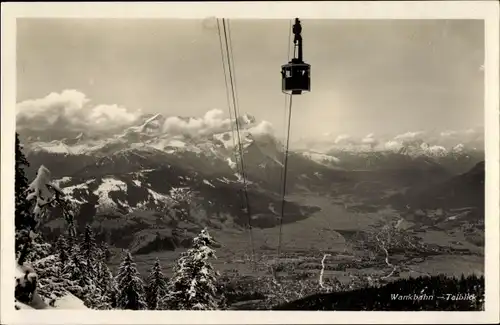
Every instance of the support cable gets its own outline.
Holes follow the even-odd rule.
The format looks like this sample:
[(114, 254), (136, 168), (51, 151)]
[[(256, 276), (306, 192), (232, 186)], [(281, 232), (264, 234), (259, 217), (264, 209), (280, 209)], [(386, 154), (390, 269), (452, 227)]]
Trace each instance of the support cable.
[(282, 236), (282, 230), (284, 214), (285, 202), (287, 179), (288, 160), (289, 146), (290, 135), (291, 123), (292, 101), (293, 98), (291, 94), (290, 96), (288, 112), (288, 121), (287, 132), (285, 152), (284, 169), (283, 175), (282, 190), (282, 196), (281, 213), (279, 233), (278, 254), (278, 259), (281, 254)]
[[(286, 174), (287, 170), (288, 150), (288, 146), (290, 127), (291, 109), (292, 95), (285, 94), (284, 121), (283, 125), (286, 126), (287, 114), (287, 110), (288, 112), (288, 127), (284, 128), (285, 132), (283, 139), (286, 141), (286, 147), (284, 147), (282, 165), (282, 169), (280, 177), (281, 191), (281, 195), (282, 201), (279, 230), (278, 248), (278, 252), (277, 257), (279, 258), (281, 253), (282, 235), (282, 225), (284, 214), (284, 202), (286, 194)], [(290, 19), (288, 31), (289, 30), (287, 46), (287, 62), (290, 62), (291, 42), (292, 19), (291, 21)], [(290, 106), (288, 110), (287, 109), (289, 103), (289, 107)]]
[[(225, 83), (226, 93), (226, 97), (228, 108), (230, 120), (231, 122), (233, 119), (231, 105), (230, 93), (228, 85), (228, 81), (227, 74), (224, 57), (225, 55), (223, 48), (222, 34), (221, 32), (219, 19), (217, 19), (217, 25), (219, 40), (221, 56), (222, 65), (223, 69)], [(230, 123), (231, 127), (232, 137), (233, 147), (235, 148), (236, 147), (235, 136), (234, 126), (232, 122)], [(235, 155), (235, 161), (237, 160)]]
[(254, 260), (255, 252), (253, 235), (252, 230), (251, 217), (251, 213), (249, 201), (247, 188), (247, 184), (244, 160), (242, 147), (241, 142), (240, 130), (237, 103), (236, 93), (235, 86), (235, 80), (233, 71), (234, 67), (231, 61), (232, 52), (229, 51), (230, 38), (228, 42), (228, 33), (229, 25), (226, 29), (226, 20), (222, 18), (223, 27), (226, 49), (228, 65), (232, 96), (234, 113), (235, 113), (236, 129), (237, 134), (238, 138), (238, 146), (240, 158), (241, 165), (241, 169), (243, 181), (243, 188), (245, 197), (246, 205), (246, 210), (248, 218), (248, 225), (252, 251), (251, 260), (254, 265)]

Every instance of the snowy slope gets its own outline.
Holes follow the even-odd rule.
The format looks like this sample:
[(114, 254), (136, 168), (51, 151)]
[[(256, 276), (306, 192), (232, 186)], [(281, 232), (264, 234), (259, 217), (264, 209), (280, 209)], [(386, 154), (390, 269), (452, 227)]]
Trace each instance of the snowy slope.
[[(81, 300), (76, 297), (69, 292), (65, 295), (56, 299), (53, 307), (46, 303), (42, 297), (38, 294), (36, 288), (30, 301), (23, 301), (15, 300), (15, 307), (17, 310), (30, 309), (88, 309)], [(38, 276), (34, 268), (29, 264), (25, 263), (21, 266), (16, 264), (15, 275), (16, 287), (26, 288), (36, 280)], [(18, 298), (22, 299), (24, 298), (20, 297)]]
[(73, 294), (69, 293), (68, 294), (56, 300), (54, 304), (54, 309), (87, 309), (89, 308), (84, 305), (83, 301), (73, 295)]

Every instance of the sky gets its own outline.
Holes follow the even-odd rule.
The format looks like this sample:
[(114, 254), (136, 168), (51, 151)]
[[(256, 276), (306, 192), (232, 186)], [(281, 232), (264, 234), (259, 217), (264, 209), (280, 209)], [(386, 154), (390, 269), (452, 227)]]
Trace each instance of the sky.
[[(318, 136), (325, 133), (364, 135), (370, 133), (399, 133), (422, 130), (449, 130), (464, 129), (484, 125), (484, 25), (480, 20), (303, 20), (304, 60), (311, 65), (311, 92), (293, 98), (291, 138)], [(139, 19), (17, 19), (17, 103), (43, 98), (52, 93), (75, 90), (87, 97), (86, 105), (96, 105), (104, 113), (111, 111), (110, 107), (122, 112), (161, 113), (165, 115), (200, 116), (217, 107), (227, 114), (228, 108), (216, 20)], [(230, 20), (230, 24), (239, 110), (271, 123), (278, 134), (283, 134), (285, 122), (285, 96), (281, 92), (280, 66), (288, 61), (290, 20)]]

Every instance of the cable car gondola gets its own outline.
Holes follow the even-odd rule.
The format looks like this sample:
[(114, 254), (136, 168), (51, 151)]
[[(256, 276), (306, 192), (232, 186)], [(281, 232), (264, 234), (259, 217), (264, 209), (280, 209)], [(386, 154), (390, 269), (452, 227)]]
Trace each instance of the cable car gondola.
[[(302, 28), (300, 20), (296, 17), (295, 22), (292, 30), (294, 34), (294, 58), (286, 64), (281, 66), (282, 82), (282, 92), (288, 94), (295, 95), (299, 95), (305, 92), (310, 92), (310, 65), (303, 61), (302, 38), (301, 34)], [(296, 49), (298, 53), (297, 57), (295, 57)]]

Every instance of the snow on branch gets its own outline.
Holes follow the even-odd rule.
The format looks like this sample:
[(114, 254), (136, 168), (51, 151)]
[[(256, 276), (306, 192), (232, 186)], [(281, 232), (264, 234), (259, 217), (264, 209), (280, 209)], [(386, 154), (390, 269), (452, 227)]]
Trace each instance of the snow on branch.
[(165, 301), (167, 307), (173, 309), (183, 309), (212, 310), (217, 309), (218, 302), (216, 286), (215, 286), (218, 274), (209, 261), (209, 259), (216, 258), (214, 250), (210, 246), (215, 242), (206, 229), (203, 229), (197, 237), (193, 241), (193, 247), (181, 255), (174, 269), (174, 274), (169, 284), (169, 293)]
[(29, 185), (27, 190), (28, 194), (26, 199), (29, 201), (34, 201), (35, 205), (33, 211), (33, 212), (38, 219), (44, 216), (45, 208), (49, 206), (53, 206), (55, 202), (59, 203), (64, 195), (61, 189), (55, 184), (51, 182), (51, 172), (45, 166), (41, 165), (38, 170), (37, 174), (35, 178)]
[(41, 165), (34, 180), (29, 185), (27, 191), (28, 194), (26, 200), (34, 203), (33, 213), (37, 221), (44, 218), (48, 208), (57, 206), (61, 209), (63, 216), (70, 226), (74, 215), (74, 211), (77, 207), (69, 201), (65, 200), (65, 195), (58, 185), (51, 180), (51, 172), (43, 165)]

